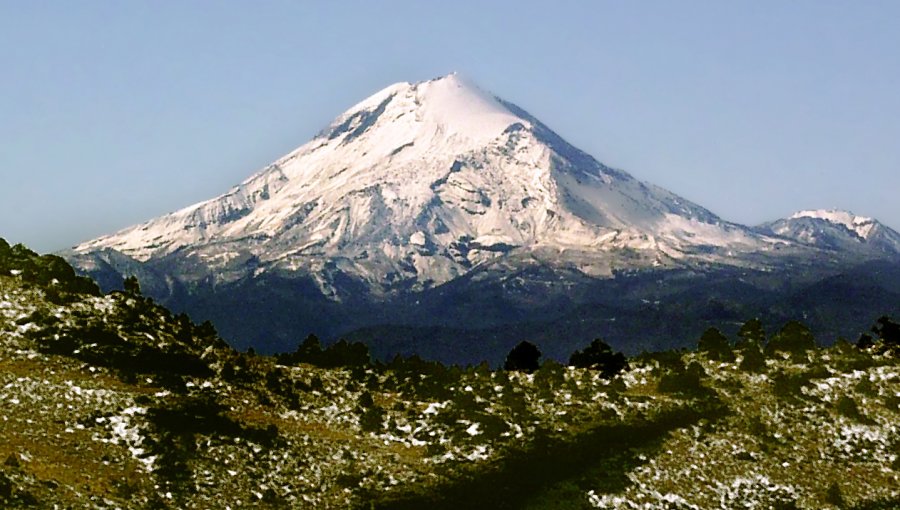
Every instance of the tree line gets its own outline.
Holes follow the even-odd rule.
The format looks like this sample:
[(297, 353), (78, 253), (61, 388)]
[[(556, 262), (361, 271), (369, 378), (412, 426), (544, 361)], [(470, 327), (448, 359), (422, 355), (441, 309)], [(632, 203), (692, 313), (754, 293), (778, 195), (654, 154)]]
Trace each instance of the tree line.
[[(717, 328), (711, 327), (704, 331), (697, 342), (697, 351), (704, 353), (709, 359), (725, 362), (734, 362), (740, 357), (740, 369), (751, 372), (764, 370), (766, 358), (782, 356), (801, 361), (805, 359), (807, 353), (818, 348), (814, 335), (808, 327), (799, 321), (789, 321), (771, 336), (767, 335), (760, 319), (755, 318), (745, 322), (738, 331), (736, 341), (732, 341)], [(354, 367), (378, 367), (409, 372), (429, 373), (435, 371), (435, 366), (443, 366), (440, 362), (424, 360), (415, 355), (406, 357), (398, 355), (386, 363), (374, 362), (365, 343), (342, 340), (325, 347), (316, 335), (310, 333), (293, 352), (276, 355), (278, 363), (284, 365), (309, 364), (323, 368)], [(598, 371), (604, 378), (612, 378), (628, 368), (628, 360), (622, 352), (617, 352), (603, 339), (597, 338), (584, 348), (571, 352), (567, 366)], [(887, 352), (900, 353), (900, 325), (888, 316), (881, 316), (869, 330), (862, 334), (855, 344), (858, 349), (881, 353)], [(509, 351), (502, 366), (504, 370), (531, 373), (541, 369), (543, 355), (537, 344), (523, 340)], [(844, 339), (839, 342), (849, 345)], [(489, 370), (485, 363), (484, 369)]]

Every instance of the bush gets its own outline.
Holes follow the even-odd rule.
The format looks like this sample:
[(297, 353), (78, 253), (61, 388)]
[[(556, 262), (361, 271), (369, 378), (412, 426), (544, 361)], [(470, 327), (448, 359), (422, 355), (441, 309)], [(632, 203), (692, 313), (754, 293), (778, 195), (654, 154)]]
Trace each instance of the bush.
[(397, 355), (383, 368), (391, 373), (386, 381), (387, 385), (397, 390), (409, 391), (424, 398), (432, 398), (440, 400), (445, 400), (452, 397), (454, 393), (450, 388), (459, 382), (462, 372), (460, 368), (455, 366), (448, 367), (438, 362), (425, 360), (416, 355), (405, 357)]
[(321, 362), (318, 364), (324, 368), (353, 367), (363, 367), (371, 364), (371, 359), (368, 347), (365, 344), (357, 342), (351, 342), (341, 339), (323, 351)]
[(760, 349), (751, 347), (748, 347), (743, 350), (743, 357), (739, 365), (739, 369), (746, 372), (757, 373), (765, 371), (766, 367), (765, 358)]
[(643, 352), (635, 358), (638, 362), (649, 365), (658, 364), (661, 369), (683, 369), (684, 365), (682, 357), (684, 352), (683, 350), (676, 350), (672, 350), (653, 352)]
[(871, 329), (873, 333), (887, 345), (900, 346), (900, 325), (887, 316), (882, 316), (877, 320), (875, 325)]
[(737, 335), (739, 339), (735, 346), (739, 351), (749, 347), (761, 349), (766, 342), (766, 338), (762, 323), (758, 317), (745, 322), (738, 331)]
[(321, 362), (322, 355), (323, 351), (321, 343), (318, 337), (314, 334), (309, 334), (297, 347), (293, 353), (280, 354), (276, 356), (277, 362), (284, 365), (297, 365), (301, 363), (307, 363), (315, 365)]
[(717, 328), (711, 327), (706, 330), (702, 335), (698, 343), (698, 350), (706, 353), (709, 359), (727, 362), (733, 362), (735, 357), (728, 340)]
[(377, 405), (373, 405), (370, 407), (363, 409), (360, 419), (360, 428), (365, 432), (378, 432), (382, 430), (385, 413), (383, 409)]
[[(0, 501), (7, 502), (11, 500), (14, 492), (15, 486), (12, 480), (11, 480), (0, 470)], [(2, 250), (2, 244), (0, 244), (0, 250)], [(0, 241), (4, 241), (1, 238)]]
[(702, 366), (693, 361), (689, 366), (675, 369), (663, 374), (658, 383), (658, 391), (665, 393), (692, 395), (700, 393), (707, 389), (702, 385), (702, 379), (706, 374)]
[(827, 377), (828, 373), (815, 370), (811, 370), (798, 373), (793, 373), (781, 371), (773, 375), (771, 379), (773, 383), (773, 393), (778, 397), (790, 401), (798, 401), (802, 398), (812, 398), (803, 393), (802, 388), (810, 384), (811, 379), (824, 376)]
[(839, 414), (846, 417), (861, 423), (870, 423), (870, 420), (861, 413), (855, 400), (850, 397), (845, 395), (839, 399), (835, 406)]
[(856, 345), (861, 349), (872, 349), (876, 352), (891, 352), (895, 353), (900, 352), (900, 325), (887, 316), (882, 316), (876, 322), (870, 330), (872, 334), (863, 333)]
[(134, 296), (141, 296), (141, 290), (139, 282), (137, 278), (133, 275), (124, 279), (123, 283), (124, 293)]
[(826, 491), (825, 502), (835, 506), (839, 508), (844, 508), (846, 505), (846, 503), (839, 485), (836, 481), (833, 481)]
[(622, 371), (628, 366), (625, 356), (620, 352), (614, 353), (609, 345), (598, 338), (593, 341), (588, 347), (583, 350), (575, 351), (570, 357), (568, 365), (579, 368), (585, 368), (600, 371), (602, 376), (609, 379), (615, 376)]
[(814, 337), (808, 327), (797, 321), (791, 321), (785, 324), (785, 325), (766, 347), (765, 351), (767, 355), (771, 356), (780, 352), (791, 354), (793, 359), (799, 360), (804, 358), (807, 351), (814, 350), (817, 348)]
[(281, 354), (276, 357), (278, 363), (286, 365), (296, 365), (300, 363), (306, 363), (325, 368), (342, 368), (365, 367), (370, 366), (372, 361), (368, 347), (364, 344), (359, 342), (349, 342), (342, 339), (327, 348), (323, 349), (320, 341), (316, 335), (310, 334), (297, 348), (293, 353)]
[(146, 442), (151, 454), (159, 456), (155, 473), (172, 489), (178, 489), (191, 479), (191, 460), (197, 454), (198, 446), (197, 436), (202, 435), (221, 441), (228, 441), (239, 438), (254, 442), (268, 448), (274, 446), (279, 441), (279, 432), (277, 426), (270, 424), (264, 428), (245, 425), (227, 415), (228, 407), (220, 402), (216, 394), (209, 392), (204, 392), (192, 396), (180, 398), (162, 407), (151, 407), (146, 414), (152, 433), (147, 436)]
[(523, 341), (513, 348), (508, 355), (504, 364), (504, 369), (510, 371), (516, 371), (535, 372), (540, 366), (540, 359), (542, 355), (537, 346), (527, 341)]
[(0, 274), (8, 274), (11, 269), (21, 270), (21, 278), (25, 281), (39, 285), (49, 292), (51, 300), (59, 305), (76, 300), (75, 295), (84, 294), (97, 296), (101, 295), (99, 288), (93, 281), (85, 277), (77, 276), (73, 268), (61, 257), (54, 255), (45, 255), (41, 256), (20, 244), (10, 247), (5, 240), (0, 239)]

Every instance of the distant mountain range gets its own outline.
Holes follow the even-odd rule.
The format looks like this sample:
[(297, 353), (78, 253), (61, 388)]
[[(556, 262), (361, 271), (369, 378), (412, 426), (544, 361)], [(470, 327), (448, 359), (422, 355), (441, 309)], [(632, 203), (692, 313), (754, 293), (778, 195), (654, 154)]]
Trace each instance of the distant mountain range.
[[(717, 324), (761, 316), (773, 327), (783, 318), (807, 318), (824, 340), (853, 333), (900, 306), (900, 235), (878, 221), (835, 210), (806, 211), (755, 228), (730, 223), (690, 201), (603, 164), (568, 143), (521, 108), (485, 92), (454, 74), (422, 83), (395, 83), (351, 108), (309, 142), (271, 164), (221, 196), (77, 246), (62, 254), (76, 267), (108, 289), (120, 286), (124, 276), (137, 275), (146, 293), (201, 320), (209, 319), (238, 347), (253, 347), (264, 352), (289, 350), (310, 331), (331, 338), (343, 335), (367, 341), (380, 356), (414, 352), (448, 361), (498, 360), (515, 341), (527, 337), (548, 338), (551, 353), (563, 353), (592, 336), (603, 336), (626, 352), (685, 344), (711, 321)], [(835, 316), (851, 318), (838, 326)]]

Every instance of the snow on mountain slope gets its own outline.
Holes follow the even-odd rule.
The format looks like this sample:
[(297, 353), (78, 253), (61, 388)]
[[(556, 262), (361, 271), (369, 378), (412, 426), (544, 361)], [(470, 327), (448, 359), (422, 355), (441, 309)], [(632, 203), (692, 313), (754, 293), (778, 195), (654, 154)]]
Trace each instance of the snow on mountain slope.
[(490, 95), (454, 74), (422, 83), (393, 84), (349, 109), (308, 143), (291, 152), (221, 196), (75, 247), (76, 254), (111, 248), (140, 261), (180, 258), (202, 263), (210, 275), (233, 270), (255, 272), (277, 269), (312, 274), (327, 293), (330, 276), (338, 272), (363, 280), (376, 292), (397, 286), (417, 288), (446, 282), (485, 262), (516, 253), (560, 264), (571, 254), (587, 274), (609, 274), (612, 260), (621, 252), (636, 253), (648, 264), (670, 264), (680, 259), (728, 258), (736, 253), (766, 250), (780, 242), (722, 220), (703, 208), (658, 187), (638, 181), (626, 173), (606, 167), (569, 144), (519, 107)]
[(867, 251), (900, 255), (900, 234), (872, 218), (856, 215), (848, 211), (832, 209), (828, 210), (806, 210), (797, 212), (786, 218), (762, 225), (758, 230), (764, 233), (788, 238), (809, 245), (834, 250)]
[(828, 210), (804, 210), (791, 215), (789, 219), (808, 218), (816, 218), (824, 220), (837, 225), (841, 225), (854, 232), (862, 239), (867, 239), (872, 230), (875, 226), (876, 222), (873, 218), (858, 216), (848, 211), (832, 209)]

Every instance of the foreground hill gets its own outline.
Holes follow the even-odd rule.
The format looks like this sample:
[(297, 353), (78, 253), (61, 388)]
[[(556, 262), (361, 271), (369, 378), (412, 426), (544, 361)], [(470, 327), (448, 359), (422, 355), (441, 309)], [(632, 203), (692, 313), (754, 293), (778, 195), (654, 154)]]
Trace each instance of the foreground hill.
[(359, 346), (339, 344), (322, 351), (314, 338), (280, 359), (236, 352), (218, 338), (211, 325), (196, 325), (141, 296), (133, 280), (126, 291), (104, 295), (55, 256), (41, 256), (0, 241), (0, 501), (4, 507), (149, 508), (637, 508), (895, 508), (900, 502), (900, 364), (897, 360), (896, 324), (883, 319), (864, 350), (845, 344), (819, 351), (802, 325), (790, 324), (766, 344), (757, 323), (747, 323), (739, 347), (723, 346), (716, 335), (705, 335), (702, 352), (675, 352), (631, 358), (627, 369), (609, 378), (600, 370), (568, 368), (549, 362), (533, 373), (451, 368), (411, 358), (373, 366)]

